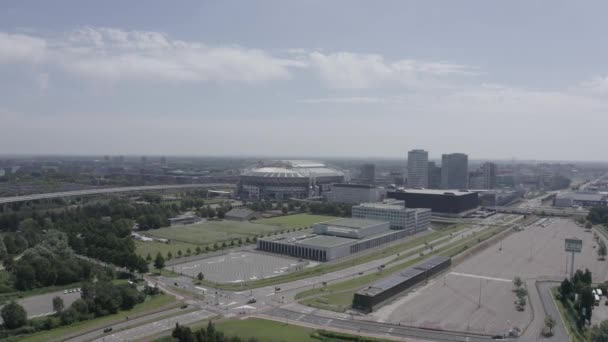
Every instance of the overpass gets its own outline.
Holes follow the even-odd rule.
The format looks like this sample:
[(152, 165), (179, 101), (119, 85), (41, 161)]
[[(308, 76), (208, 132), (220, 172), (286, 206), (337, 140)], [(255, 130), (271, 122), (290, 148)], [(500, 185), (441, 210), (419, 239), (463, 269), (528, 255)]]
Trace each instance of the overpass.
[(103, 188), (81, 190), (61, 192), (47, 193), (29, 195), (6, 197), (0, 197), (0, 204), (5, 204), (30, 201), (59, 198), (76, 197), (101, 195), (122, 193), (137, 192), (159, 191), (168, 190), (190, 189), (201, 188), (234, 188), (235, 184), (219, 183), (211, 183), (209, 184), (186, 184), (164, 185), (136, 186), (125, 187)]
[(524, 208), (520, 207), (497, 206), (495, 207), (486, 207), (489, 209), (495, 210), (500, 213), (506, 213), (527, 215), (531, 214), (543, 216), (553, 216), (572, 217), (585, 216), (588, 214), (588, 210), (584, 210), (571, 208), (540, 207), (528, 207)]

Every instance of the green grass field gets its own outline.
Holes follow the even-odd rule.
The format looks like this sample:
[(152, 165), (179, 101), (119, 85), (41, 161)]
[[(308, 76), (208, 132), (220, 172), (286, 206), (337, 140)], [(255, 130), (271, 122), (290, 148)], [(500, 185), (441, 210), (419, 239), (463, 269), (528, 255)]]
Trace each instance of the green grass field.
[(242, 238), (252, 238), (261, 234), (266, 234), (283, 230), (280, 226), (244, 222), (226, 221), (209, 221), (190, 225), (157, 229), (147, 231), (148, 234), (176, 241), (199, 245), (206, 245)]
[(20, 341), (27, 342), (45, 342), (53, 340), (59, 340), (64, 337), (81, 331), (86, 331), (91, 329), (100, 328), (118, 321), (124, 321), (127, 316), (134, 317), (156, 309), (176, 303), (175, 297), (168, 295), (158, 295), (141, 304), (136, 305), (133, 309), (126, 311), (122, 311), (116, 314), (106, 316), (86, 321), (80, 322), (67, 326), (61, 327), (47, 331), (37, 333), (21, 338)]
[(154, 259), (159, 251), (166, 259), (166, 254), (170, 251), (175, 258), (180, 249), (185, 256), (188, 247), (194, 255), (197, 245), (179, 242), (172, 242), (168, 244), (160, 242), (149, 242), (135, 241), (136, 249), (137, 254), (144, 258), (149, 254)]
[(314, 329), (307, 328), (264, 319), (248, 319), (244, 320), (228, 320), (216, 323), (216, 328), (228, 336), (238, 336), (244, 339), (254, 337), (261, 341), (276, 342), (310, 342), (317, 341), (310, 336)]
[(305, 227), (309, 227), (316, 223), (338, 219), (338, 217), (321, 215), (303, 214), (292, 215), (282, 216), (265, 219), (260, 219), (255, 221), (256, 223), (279, 226), (286, 229), (289, 229)]

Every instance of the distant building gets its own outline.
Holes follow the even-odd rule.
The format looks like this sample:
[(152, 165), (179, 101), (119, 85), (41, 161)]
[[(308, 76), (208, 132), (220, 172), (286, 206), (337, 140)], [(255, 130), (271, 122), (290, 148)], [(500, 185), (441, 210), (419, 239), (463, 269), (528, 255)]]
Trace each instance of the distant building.
[(405, 201), (408, 207), (413, 208), (430, 208), (434, 214), (438, 215), (453, 216), (460, 216), (476, 209), (479, 205), (479, 198), (477, 192), (454, 190), (433, 190), (427, 189), (423, 190), (417, 189), (402, 189), (404, 190), (389, 191), (386, 197)]
[(405, 230), (412, 234), (428, 229), (430, 223), (431, 213), (431, 209), (422, 209), (406, 208), (404, 201), (393, 200), (389, 201), (372, 203), (364, 203), (352, 207), (352, 217), (357, 218), (377, 220), (390, 222), (390, 229)]
[(481, 169), (483, 173), (484, 179), (484, 185), (486, 189), (495, 189), (497, 185), (497, 166), (495, 163), (487, 162), (483, 164), (482, 163)]
[(386, 197), (386, 190), (384, 189), (375, 187), (371, 185), (361, 184), (349, 184), (340, 183), (336, 184), (333, 184), (331, 192), (327, 193), (326, 197), (329, 202), (357, 204), (367, 202), (380, 202)]
[(478, 190), (483, 189), (487, 189), (485, 186), (485, 180), (484, 175), (481, 169), (476, 170), (472, 171), (469, 174), (469, 188), (472, 189), (476, 189)]
[(468, 171), (468, 158), (467, 154), (457, 153), (447, 154), (442, 155), (441, 178), (441, 189), (468, 189), (469, 172)]
[(177, 216), (178, 217), (170, 218), (168, 219), (171, 227), (192, 224), (197, 223), (203, 220), (202, 218), (192, 213), (185, 213), (185, 214)]
[(408, 187), (417, 188), (428, 188), (428, 152), (424, 150), (419, 149), (415, 149), (408, 152), (407, 169), (407, 183)]
[(485, 191), (485, 190), (479, 192), (480, 205), (485, 206), (504, 206), (514, 202), (522, 197), (522, 192), (517, 191), (501, 190), (491, 190)]
[(254, 211), (247, 208), (234, 208), (236, 209), (232, 209), (226, 213), (224, 218), (227, 220), (236, 221), (248, 221), (256, 217), (256, 213)]
[(560, 193), (554, 198), (553, 205), (557, 207), (566, 207), (579, 206), (583, 207), (608, 206), (608, 195), (599, 193), (592, 193), (578, 192), (576, 193)]
[(298, 258), (302, 258), (319, 261), (329, 261), (348, 256), (401, 239), (410, 235), (407, 231), (390, 229), (389, 222), (385, 221), (351, 218), (345, 218), (314, 224), (312, 233), (305, 231), (299, 231), (260, 238), (257, 241), (257, 248), (263, 251), (287, 255)]
[(376, 176), (375, 169), (375, 164), (363, 164), (360, 169), (360, 173), (359, 176), (360, 180), (369, 184), (373, 184), (375, 180)]
[(439, 189), (441, 186), (441, 167), (438, 167), (435, 162), (428, 162), (428, 188), (431, 189)]

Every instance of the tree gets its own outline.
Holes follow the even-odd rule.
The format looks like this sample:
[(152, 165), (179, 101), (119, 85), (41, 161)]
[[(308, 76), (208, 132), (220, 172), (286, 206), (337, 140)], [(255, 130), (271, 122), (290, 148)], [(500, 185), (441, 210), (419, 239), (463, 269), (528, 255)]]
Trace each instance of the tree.
[(195, 252), (198, 256), (202, 251), (202, 250), (200, 246), (197, 246), (195, 250)]
[(150, 253), (148, 253), (146, 257), (146, 260), (148, 263), (152, 261), (152, 258)]
[(53, 309), (55, 312), (60, 313), (63, 311), (64, 307), (64, 302), (62, 298), (58, 296), (57, 296), (52, 299), (52, 303)]
[(592, 223), (588, 221), (588, 222), (585, 223), (585, 227), (586, 229), (590, 229), (594, 226), (593, 225)]
[(202, 272), (199, 272), (197, 276), (198, 280), (201, 281), (204, 279), (204, 276)]
[(173, 257), (172, 253), (171, 252), (170, 250), (168, 253), (167, 251), (167, 260), (171, 260)]
[(15, 329), (25, 325), (27, 322), (27, 314), (24, 308), (13, 300), (10, 303), (4, 306), (0, 312), (0, 314), (4, 322), (5, 327), (9, 329)]
[(594, 325), (591, 329), (590, 332), (591, 342), (608, 342), (608, 320), (602, 322), (598, 325)]
[(182, 251), (180, 250), (182, 249), (178, 250), (177, 254), (178, 256), (178, 258), (182, 256)]
[(287, 214), (288, 212), (288, 208), (284, 206), (281, 208), (281, 210), (283, 214)]
[(165, 266), (165, 260), (161, 254), (162, 253), (158, 252), (155, 259), (154, 263), (154, 267), (159, 270), (163, 269)]
[(606, 255), (607, 255), (607, 250), (606, 245), (604, 241), (600, 239), (598, 242), (598, 255), (600, 258), (600, 260), (604, 260)]
[(555, 319), (550, 315), (547, 315), (544, 322), (549, 331), (549, 336), (553, 335), (552, 334), (552, 330), (556, 323)]
[(191, 253), (192, 253), (190, 248), (187, 248), (186, 253), (187, 255), (191, 255)]
[(560, 293), (563, 299), (571, 298), (570, 297), (573, 291), (573, 286), (571, 282), (566, 278), (562, 281), (562, 282), (560, 286)]
[(523, 282), (521, 278), (517, 276), (513, 279), (513, 283), (516, 287), (517, 288), (521, 287), (523, 284)]

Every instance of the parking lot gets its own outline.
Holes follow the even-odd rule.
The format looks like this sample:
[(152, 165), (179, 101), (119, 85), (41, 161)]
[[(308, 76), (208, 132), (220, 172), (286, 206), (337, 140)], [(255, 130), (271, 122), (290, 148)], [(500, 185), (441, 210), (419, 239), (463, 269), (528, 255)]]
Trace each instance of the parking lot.
[(309, 262), (283, 256), (276, 256), (262, 253), (250, 252), (234, 252), (223, 255), (194, 261), (168, 267), (175, 272), (196, 278), (199, 273), (203, 274), (206, 280), (220, 283), (241, 282), (272, 277), (296, 270), (297, 267), (305, 267)]
[(434, 279), (431, 283), (412, 292), (381, 309), (372, 315), (380, 320), (416, 326), (451, 330), (480, 332), (493, 334), (502, 333), (511, 327), (524, 328), (531, 320), (531, 308), (527, 305), (524, 312), (518, 312), (515, 308), (512, 278), (518, 276), (525, 280), (544, 277), (563, 278), (567, 276), (570, 270), (570, 254), (564, 251), (564, 238), (577, 237), (583, 240), (583, 252), (576, 255), (575, 268), (589, 268), (593, 275), (594, 281), (602, 281), (606, 279), (608, 263), (597, 260), (597, 252), (592, 232), (586, 232), (569, 219), (554, 219), (545, 227), (533, 225), (520, 232), (515, 233), (452, 268), (449, 272)]

